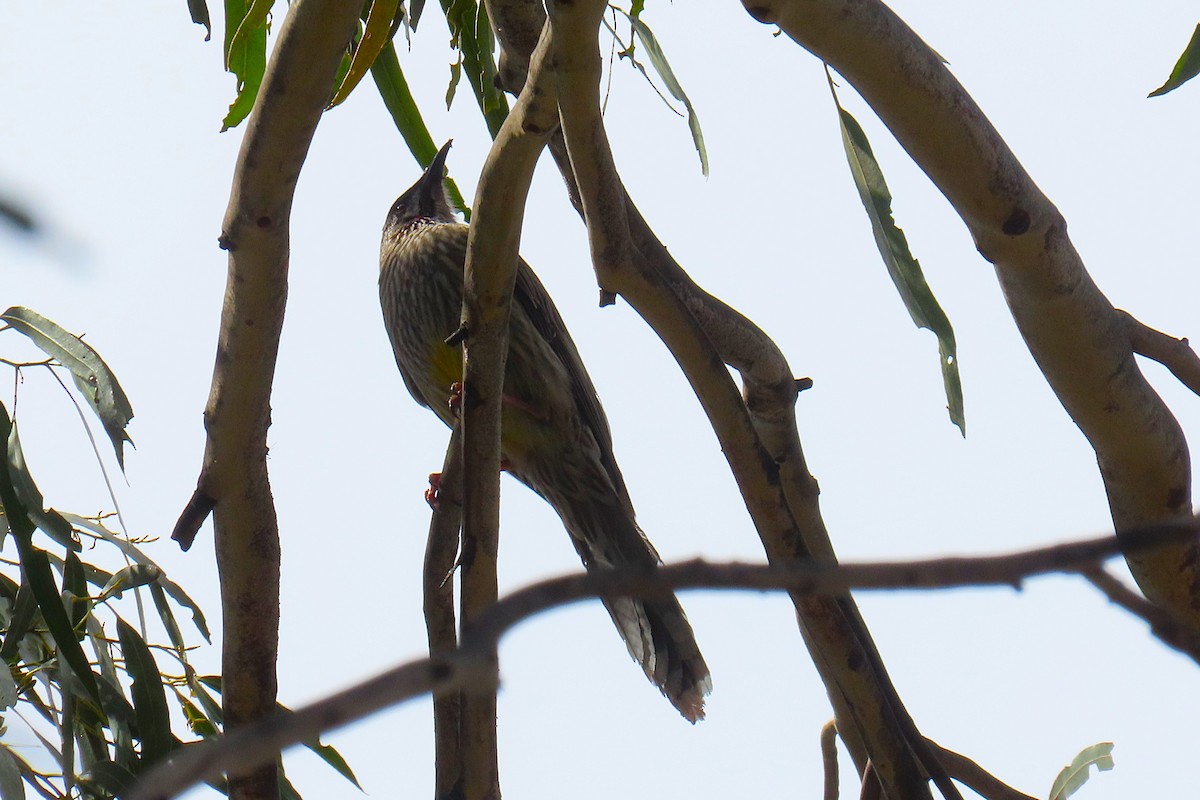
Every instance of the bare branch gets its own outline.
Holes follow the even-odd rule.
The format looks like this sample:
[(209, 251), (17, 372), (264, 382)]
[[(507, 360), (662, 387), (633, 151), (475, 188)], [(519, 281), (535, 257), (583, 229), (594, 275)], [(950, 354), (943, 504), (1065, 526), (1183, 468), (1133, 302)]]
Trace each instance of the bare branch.
[(1150, 626), (1152, 633), (1164, 643), (1196, 660), (1200, 660), (1200, 632), (1170, 610), (1153, 604), (1142, 596), (1127, 587), (1101, 567), (1097, 565), (1082, 571), (1083, 575), (1113, 603), (1147, 622)]
[(1179, 381), (1196, 394), (1200, 394), (1200, 358), (1192, 348), (1186, 338), (1178, 339), (1148, 326), (1138, 320), (1124, 310), (1118, 309), (1117, 313), (1125, 320), (1131, 345), (1134, 352), (1154, 360), (1166, 366)]
[[(465, 627), (497, 599), (496, 567), (499, 533), (500, 415), (511, 299), (514, 289), (525, 202), (537, 159), (556, 126), (555, 92), (542, 67), (549, 40), (546, 34), (531, 63), (531, 76), (518, 101), (498, 133), (479, 179), (467, 246), (463, 311), (464, 397), (462, 407), (464, 504), (461, 588), (462, 619)], [(495, 695), (464, 695), (462, 720), (463, 784), (466, 797), (489, 798), (499, 796), (499, 784)]]
[(1037, 800), (1037, 799), (1015, 789), (1002, 782), (970, 758), (945, 748), (931, 740), (927, 740), (928, 745), (933, 748), (951, 776), (955, 779), (965, 784), (986, 800)]
[(830, 720), (822, 727), (820, 735), (820, 747), (822, 759), (824, 779), (823, 786), (823, 800), (839, 800), (839, 774), (837, 746), (837, 733), (836, 720)]
[[(216, 556), (220, 574), (224, 629), (222, 667), (225, 722), (230, 731), (275, 712), (279, 605), (279, 534), (266, 465), (266, 438), (270, 417), (270, 395), (286, 298), (290, 212), (296, 182), (362, 4), (345, 0), (297, 0), (285, 18), (242, 143), (220, 240), (221, 247), (229, 252), (228, 279), (210, 396), (205, 413), (207, 443), (196, 492), (182, 515), (174, 536), (186, 550), (209, 511), (215, 509)], [(251, 774), (237, 771), (229, 777), (231, 798), (277, 798), (276, 769), (272, 763)]]
[[(436, 492), (435, 510), (431, 519), (425, 554), (423, 574), (423, 600), (430, 658), (436, 658), (454, 652), (458, 647), (453, 575), (458, 554), (462, 521), (462, 463), (461, 426), (455, 426), (451, 435)], [(461, 728), (463, 697), (459, 692), (434, 694), (435, 798), (449, 798), (462, 781), (462, 761)]]
[[(934, 52), (886, 6), (877, 0), (848, 3), (841, 0), (742, 0), (754, 19), (778, 26), (795, 41), (832, 66), (852, 84), (961, 215), (983, 256), (992, 262), (1018, 329), (1059, 400), (1094, 448), (1118, 533), (1180, 520), (1191, 515), (1190, 460), (1181, 427), (1135, 365), (1129, 327), (1092, 280), (1066, 233), (1066, 221), (1026, 172), (983, 113)], [(1147, 596), (1200, 626), (1200, 539), (1127, 558), (1132, 572)]]
[[(650, 597), (684, 589), (786, 590), (794, 594), (841, 595), (853, 589), (947, 589), (986, 586), (1020, 587), (1028, 578), (1041, 575), (1085, 573), (1129, 546), (1144, 551), (1171, 546), (1181, 538), (1196, 535), (1200, 522), (1193, 520), (1186, 524), (1132, 533), (1133, 545), (1110, 536), (995, 556), (938, 558), (924, 561), (793, 565), (712, 564), (697, 560), (642, 571), (597, 569), (536, 583), (511, 593), (488, 608), (464, 633), (458, 652), (401, 665), (373, 679), (287, 715), (266, 719), (208, 744), (189, 747), (145, 776), (126, 800), (154, 800), (171, 797), (199, 781), (218, 776), (222, 770), (243, 768), (271, 759), (281, 749), (362, 718), (371, 713), (429, 692), (465, 690), (475, 693), (495, 690), (496, 680), (495, 656), (500, 638), (518, 624), (546, 610), (587, 599), (621, 596)], [(1200, 652), (1191, 652), (1193, 658), (1200, 665)]]

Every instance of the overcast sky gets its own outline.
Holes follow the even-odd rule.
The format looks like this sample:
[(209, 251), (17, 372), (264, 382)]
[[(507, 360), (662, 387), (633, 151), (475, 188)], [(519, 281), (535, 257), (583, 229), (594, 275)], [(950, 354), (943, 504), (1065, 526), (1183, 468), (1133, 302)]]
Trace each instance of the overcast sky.
[[(781, 346), (796, 373), (816, 382), (798, 401), (799, 428), (834, 543), (844, 560), (1000, 552), (1103, 533), (1111, 524), (1093, 453), (1046, 385), (1015, 330), (993, 275), (950, 207), (843, 81), (842, 100), (865, 127), (894, 192), (896, 215), (958, 335), (968, 435), (964, 441), (947, 417), (933, 334), (914, 329), (883, 268), (847, 167), (822, 68), (812, 56), (749, 18), (737, 3), (653, 3), (646, 13), (702, 121), (712, 172), (703, 178), (685, 125), (625, 62), (616, 64), (607, 122), (621, 175), (654, 229), (699, 283), (757, 321)], [(219, 619), (211, 528), (183, 555), (166, 536), (194, 486), (227, 261), (216, 245), (242, 129), (218, 133), (235, 81), (221, 70), (220, 24), (207, 44), (182, 2), (153, 4), (11, 3), (0, 6), (0, 193), (24, 202), (50, 226), (53, 245), (0, 234), (1, 307), (27, 305), (88, 338), (121, 378), (136, 411), (120, 500), (134, 535), (161, 537), (145, 549)], [(280, 700), (295, 707), (423, 652), (419, 571), (428, 514), (424, 477), (441, 465), (447, 430), (404, 391), (383, 331), (376, 292), (378, 234), (390, 202), (420, 174), (368, 80), (320, 125), (296, 195), (288, 310), (274, 392), (270, 468), (284, 542)], [(1051, 2), (934, 4), (904, 1), (892, 5), (944, 57), (1069, 223), (1071, 237), (1113, 304), (1176, 336), (1200, 335), (1196, 242), (1200, 84), (1151, 101), (1198, 22), (1194, 3)], [(598, 603), (556, 612), (516, 630), (501, 649), (501, 786), (514, 799), (813, 796), (821, 782), (817, 736), (830, 708), (798, 635), (789, 602), (778, 596), (688, 593), (683, 599), (715, 678), (707, 722), (689, 727), (641, 676)], [(1086, 786), (1082, 798), (1173, 797), (1194, 783), (1200, 672), (1078, 579), (1043, 578), (1024, 589), (859, 595), (865, 616), (906, 704), (925, 735), (973, 758), (1021, 790), (1044, 798), (1057, 771), (1089, 743), (1115, 741), (1116, 769)], [(521, 249), (559, 304), (605, 403), (641, 524), (666, 559), (762, 560), (762, 551), (709, 426), (669, 355), (625, 303), (599, 310), (583, 230), (547, 157), (535, 177)], [(20, 389), (18, 414), (28, 460), (50, 506), (87, 514), (112, 507), (74, 412), (48, 377), (31, 372)], [(349, 760), (370, 797), (427, 797), (433, 787), (429, 705), (418, 701), (327, 737)], [(453, 136), (450, 171), (470, 197), (489, 138), (465, 85), (446, 114), (447, 34), (432, 5), (402, 62), (437, 143)], [(558, 519), (534, 494), (504, 478), (502, 588), (579, 568)], [(354, 796), (354, 789), (306, 752), (287, 759), (291, 779), (307, 798)], [(1155, 363), (1142, 366), (1190, 434), (1200, 431), (1200, 403)], [(12, 333), (0, 338), (0, 356), (26, 352)], [(201, 668), (218, 669), (216, 647), (195, 654)]]

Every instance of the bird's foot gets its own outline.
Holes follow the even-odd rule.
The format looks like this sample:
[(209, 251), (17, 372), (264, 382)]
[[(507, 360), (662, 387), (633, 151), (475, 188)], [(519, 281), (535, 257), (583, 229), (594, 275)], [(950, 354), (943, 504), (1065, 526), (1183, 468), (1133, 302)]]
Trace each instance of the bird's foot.
[(463, 383), (460, 381), (454, 381), (450, 387), (450, 395), (447, 402), (449, 408), (455, 417), (460, 417), (463, 398)]
[(424, 494), (425, 500), (432, 510), (437, 511), (439, 507), (439, 496), (442, 480), (442, 473), (431, 473), (428, 477), (429, 487)]

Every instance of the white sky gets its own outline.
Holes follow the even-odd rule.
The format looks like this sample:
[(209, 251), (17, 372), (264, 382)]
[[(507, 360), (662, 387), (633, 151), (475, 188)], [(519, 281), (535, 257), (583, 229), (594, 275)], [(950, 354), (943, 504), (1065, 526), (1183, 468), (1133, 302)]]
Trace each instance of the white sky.
[[(896, 215), (957, 332), (969, 437), (947, 421), (933, 335), (914, 329), (879, 259), (847, 168), (822, 69), (813, 57), (749, 19), (737, 3), (658, 3), (646, 12), (703, 122), (713, 174), (702, 179), (684, 122), (666, 110), (628, 65), (618, 65), (607, 117), (619, 167), (632, 194), (663, 240), (699, 283), (753, 318), (780, 343), (796, 372), (817, 382), (798, 402), (800, 430), (835, 545), (844, 560), (1005, 551), (1100, 533), (1110, 525), (1093, 453), (1050, 392), (1015, 331), (992, 274), (951, 209), (843, 81), (842, 98), (866, 129), (895, 194)], [(202, 426), (225, 278), (225, 256), (216, 246), (241, 130), (217, 133), (234, 89), (217, 41), (205, 43), (180, 2), (132, 7), (71, 2), (0, 5), (0, 191), (28, 202), (68, 243), (49, 251), (0, 235), (1, 306), (27, 305), (87, 337), (119, 375), (137, 411), (120, 499), (135, 535), (162, 537), (146, 549), (219, 619), (211, 529), (184, 555), (166, 537), (194, 485), (204, 443)], [(320, 125), (296, 197), (288, 313), (275, 387), (270, 465), (284, 542), (281, 701), (296, 706), (423, 651), (419, 574), (428, 513), (422, 498), (426, 474), (440, 466), (447, 431), (404, 392), (382, 329), (376, 291), (378, 237), (387, 206), (419, 174), (369, 81)], [(1194, 3), (1053, 2), (932, 4), (904, 1), (892, 5), (943, 55), (1060, 210), (1095, 279), (1116, 305), (1177, 336), (1196, 334), (1199, 86), (1150, 101), (1198, 22)], [(815, 794), (820, 784), (817, 732), (831, 712), (781, 596), (690, 594), (683, 598), (715, 677), (708, 721), (690, 728), (642, 678), (597, 603), (558, 612), (518, 629), (501, 649), (502, 787), (511, 798), (732, 797)], [(1079, 580), (1051, 578), (1013, 590), (859, 596), (871, 629), (910, 711), (926, 735), (979, 761), (1018, 789), (1044, 797), (1055, 774), (1086, 744), (1114, 740), (1117, 768), (1086, 786), (1084, 798), (1176, 796), (1192, 784), (1200, 672)], [(557, 300), (605, 402), (640, 521), (665, 558), (761, 559), (761, 550), (710, 429), (668, 354), (625, 304), (599, 311), (583, 231), (547, 158), (530, 200), (522, 250)], [(112, 508), (73, 412), (48, 378), (31, 372), (19, 392), (22, 433), (31, 468), (51, 506), (82, 513)], [(428, 797), (432, 782), (429, 704), (413, 703), (326, 738), (344, 753), (371, 797)], [(466, 86), (445, 114), (446, 32), (432, 6), (403, 64), (437, 143), (453, 136), (450, 170), (470, 197), (489, 141)], [(506, 478), (501, 586), (509, 588), (579, 567), (556, 516), (534, 495)], [(308, 753), (289, 758), (289, 775), (305, 797), (354, 797), (355, 791)], [(1200, 431), (1200, 403), (1154, 363), (1144, 368), (1189, 432)], [(209, 647), (195, 661), (215, 671), (219, 653)], [(23, 352), (15, 334), (6, 335), (0, 354)]]

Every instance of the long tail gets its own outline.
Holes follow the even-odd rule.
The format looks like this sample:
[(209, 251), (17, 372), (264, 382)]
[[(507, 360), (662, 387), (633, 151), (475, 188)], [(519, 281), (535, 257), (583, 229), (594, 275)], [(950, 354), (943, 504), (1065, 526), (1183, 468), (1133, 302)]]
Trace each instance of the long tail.
[[(603, 601), (630, 653), (646, 674), (685, 718), (694, 723), (704, 717), (704, 697), (712, 691), (711, 676), (686, 616), (678, 600), (673, 597), (649, 600), (621, 598)], [(552, 505), (558, 510), (585, 565), (589, 567), (655, 567), (661, 563), (659, 556), (630, 513), (621, 504), (597, 499), (582, 502), (575, 496), (571, 504), (560, 504), (548, 497)]]

